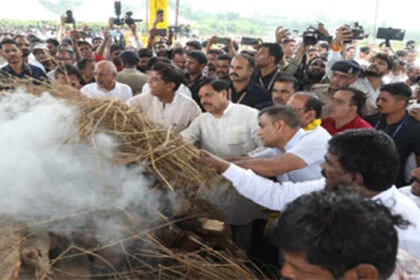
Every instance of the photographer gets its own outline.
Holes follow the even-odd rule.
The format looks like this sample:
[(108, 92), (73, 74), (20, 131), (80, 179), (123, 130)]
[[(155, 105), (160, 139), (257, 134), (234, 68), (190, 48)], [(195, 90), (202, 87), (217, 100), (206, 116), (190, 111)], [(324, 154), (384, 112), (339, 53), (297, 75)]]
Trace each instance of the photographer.
[[(157, 10), (159, 11), (157, 12), (154, 20), (152, 29), (149, 30), (149, 36), (147, 44), (147, 48), (153, 50), (154, 50), (155, 54), (159, 55), (166, 57), (170, 57), (169, 53), (168, 52), (168, 47), (169, 43), (172, 44), (172, 38), (171, 38), (166, 41), (162, 37), (160, 41), (155, 42), (155, 38), (158, 34), (157, 33), (158, 31), (157, 26), (160, 22), (164, 22), (164, 14), (161, 10)], [(170, 33), (170, 35), (173, 34), (174, 33)]]
[(278, 27), (275, 32), (276, 43), (282, 47), (283, 52), (285, 52), (279, 64), (279, 72), (300, 76), (298, 72), (303, 70), (307, 61), (306, 54), (310, 48), (310, 44), (305, 44), (304, 41), (299, 42), (299, 46), (296, 51), (296, 40), (288, 38), (290, 34), (288, 28)]
[[(367, 116), (372, 115), (376, 113), (376, 99), (379, 95), (379, 90), (382, 85), (382, 78), (392, 70), (393, 66), (392, 58), (384, 53), (376, 55), (373, 59), (372, 64), (365, 70), (363, 75), (356, 80), (352, 86), (353, 87), (365, 93), (367, 97), (366, 101), (365, 114)], [(354, 41), (353, 32), (347, 24), (337, 29), (336, 36), (331, 43), (331, 49), (329, 53), (327, 68), (327, 74), (331, 81), (333, 73), (331, 70), (332, 65), (337, 62), (344, 59), (342, 51), (343, 51), (348, 43)]]

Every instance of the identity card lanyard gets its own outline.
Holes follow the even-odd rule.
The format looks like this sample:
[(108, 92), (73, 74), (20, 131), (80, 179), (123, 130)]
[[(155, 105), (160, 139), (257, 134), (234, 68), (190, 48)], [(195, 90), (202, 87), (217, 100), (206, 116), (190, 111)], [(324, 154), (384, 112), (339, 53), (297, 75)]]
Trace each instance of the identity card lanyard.
[[(245, 91), (239, 98), (236, 103), (240, 103), (246, 95), (248, 93)], [(228, 97), (229, 101), (232, 101), (232, 90), (233, 89), (229, 88), (228, 93)]]
[[(398, 126), (395, 130), (392, 136), (391, 136), (394, 140), (395, 138), (398, 134), (402, 128), (405, 124), (405, 120), (406, 122), (405, 118)], [(381, 123), (381, 122), (382, 121), (378, 120), (375, 125), (375, 129), (378, 129)]]
[(259, 78), (260, 85), (266, 90), (270, 91), (270, 90), (278, 76), (280, 72), (280, 70), (277, 70), (277, 71), (273, 77), (272, 78), (267, 88), (265, 88), (265, 86), (261, 76)]

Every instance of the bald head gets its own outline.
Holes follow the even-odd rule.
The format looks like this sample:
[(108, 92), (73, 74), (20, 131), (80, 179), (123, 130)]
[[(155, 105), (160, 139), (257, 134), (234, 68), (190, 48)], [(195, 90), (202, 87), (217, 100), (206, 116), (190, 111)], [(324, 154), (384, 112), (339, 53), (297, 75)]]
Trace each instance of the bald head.
[(117, 69), (115, 65), (115, 64), (110, 61), (106, 60), (103, 60), (99, 62), (95, 65), (95, 71), (99, 70), (97, 69), (102, 69), (109, 72), (117, 74)]
[(114, 88), (115, 84), (115, 78), (117, 74), (117, 70), (115, 65), (112, 62), (104, 60), (99, 62), (95, 65), (95, 78), (96, 82), (100, 87), (109, 91), (110, 90)]
[(322, 109), (322, 102), (318, 98), (307, 92), (298, 92), (291, 96), (287, 103), (287, 105), (294, 109), (299, 119), (300, 125), (304, 128), (310, 123), (311, 123), (316, 119), (320, 118)]

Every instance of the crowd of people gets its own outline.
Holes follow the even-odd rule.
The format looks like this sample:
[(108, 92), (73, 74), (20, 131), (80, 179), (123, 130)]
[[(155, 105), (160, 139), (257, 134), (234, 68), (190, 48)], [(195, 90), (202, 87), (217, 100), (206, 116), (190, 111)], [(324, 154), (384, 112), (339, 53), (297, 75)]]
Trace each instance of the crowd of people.
[(130, 24), (131, 44), (122, 44), (109, 30), (113, 29), (112, 20), (102, 36), (82, 40), (79, 31), (73, 30), (66, 36), (45, 39), (19, 34), (3, 33), (0, 39), (0, 54), (7, 62), (1, 66), (1, 77), (31, 78), (78, 88), (81, 94), (91, 98), (116, 98), (141, 111), (152, 120), (196, 145), (201, 151), (198, 163), (215, 168), (228, 181), (224, 184), (201, 194), (224, 213), (233, 231), (233, 242), (264, 268), (273, 267), (288, 279), (401, 279), (415, 275), (420, 276), (420, 194), (420, 69), (414, 42), (408, 41), (405, 49), (394, 52), (387, 43), (358, 48), (347, 25), (338, 28), (331, 40), (310, 45), (290, 36), (286, 28), (276, 28), (272, 43), (256, 40), (252, 46), (244, 47), (230, 39), (222, 45), (215, 35), (205, 41), (191, 40), (181, 45), (171, 32), (167, 38), (158, 36), (156, 26), (162, 19), (157, 16), (145, 45), (138, 39), (135, 24)]

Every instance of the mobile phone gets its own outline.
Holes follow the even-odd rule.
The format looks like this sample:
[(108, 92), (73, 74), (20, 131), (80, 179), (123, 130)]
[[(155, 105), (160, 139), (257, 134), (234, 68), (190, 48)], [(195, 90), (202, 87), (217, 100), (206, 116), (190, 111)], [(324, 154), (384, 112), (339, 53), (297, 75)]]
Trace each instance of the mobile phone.
[(242, 37), (241, 40), (241, 45), (251, 45), (258, 44), (258, 39), (247, 37)]
[(217, 44), (222, 44), (227, 45), (228, 41), (228, 38), (223, 38), (217, 37)]
[(156, 29), (156, 33), (154, 33), (158, 36), (164, 37), (167, 36), (167, 29)]

